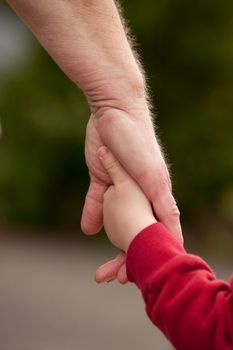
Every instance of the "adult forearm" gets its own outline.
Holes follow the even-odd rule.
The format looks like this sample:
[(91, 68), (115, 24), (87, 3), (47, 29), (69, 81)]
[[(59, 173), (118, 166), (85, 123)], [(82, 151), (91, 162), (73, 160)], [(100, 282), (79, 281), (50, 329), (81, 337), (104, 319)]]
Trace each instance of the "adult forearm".
[(124, 108), (124, 102), (126, 105), (131, 98), (145, 99), (145, 92), (143, 79), (143, 75), (135, 58), (126, 35), (118, 10), (113, 0), (42, 0), (38, 1), (30, 0), (8, 0), (8, 2), (15, 11), (26, 23), (30, 28), (43, 46), (63, 70), (76, 84), (80, 86), (88, 98), (92, 109), (108, 107), (116, 107)]

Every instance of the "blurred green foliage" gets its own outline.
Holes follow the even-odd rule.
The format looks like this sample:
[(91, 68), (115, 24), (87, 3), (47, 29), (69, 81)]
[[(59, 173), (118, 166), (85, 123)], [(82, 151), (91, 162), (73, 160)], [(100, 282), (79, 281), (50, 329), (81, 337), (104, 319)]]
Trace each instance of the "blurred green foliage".
[(233, 139), (232, 135), (233, 125), (233, 2), (225, 0), (221, 1), (199, 1), (171, 0), (153, 1), (145, 0), (142, 5), (140, 1), (129, 2), (127, 15), (136, 34), (149, 80), (153, 97), (153, 103), (158, 111), (156, 121), (162, 141), (171, 164), (175, 194), (184, 220), (196, 221), (210, 217), (213, 221), (218, 216), (227, 220), (232, 224), (233, 210)]
[[(158, 133), (163, 144), (171, 167), (175, 193), (184, 221), (195, 222), (209, 217), (215, 219), (226, 220), (232, 225), (233, 209), (233, 139), (232, 135), (233, 125), (233, 2), (225, 0), (221, 1), (149, 0), (130, 0), (122, 3), (126, 17), (136, 37), (150, 86), (153, 103), (157, 110), (156, 123), (159, 127)], [(65, 77), (42, 49), (37, 47), (29, 64), (18, 73), (8, 82), (0, 96), (0, 114), (2, 119), (3, 135), (1, 143), (0, 196), (0, 206), (3, 217), (10, 221), (35, 224), (78, 225), (83, 201), (88, 184), (88, 178), (84, 160), (83, 151), (86, 124), (89, 114), (88, 107), (81, 92)]]
[(43, 50), (38, 49), (30, 63), (11, 80), (0, 98), (0, 108), (2, 120), (3, 135), (0, 154), (1, 160), (0, 183), (0, 194), (2, 215), (10, 220), (23, 223), (38, 224), (50, 224), (73, 225), (79, 224), (79, 218), (88, 180), (83, 154), (84, 144), (85, 126), (88, 116), (88, 107), (81, 92), (64, 76)]

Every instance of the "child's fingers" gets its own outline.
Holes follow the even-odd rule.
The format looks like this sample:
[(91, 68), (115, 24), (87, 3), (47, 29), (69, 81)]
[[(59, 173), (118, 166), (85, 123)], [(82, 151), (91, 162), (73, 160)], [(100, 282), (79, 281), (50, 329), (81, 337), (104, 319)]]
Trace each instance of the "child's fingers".
[(111, 178), (111, 179), (113, 183), (114, 184), (125, 181), (129, 176), (128, 174), (121, 165), (108, 148), (104, 146), (102, 146), (98, 151), (98, 156), (103, 166)]
[(124, 263), (119, 270), (117, 274), (117, 278), (119, 282), (119, 283), (124, 284), (125, 284), (129, 281), (128, 280), (126, 269), (126, 264)]
[(97, 283), (100, 283), (109, 282), (117, 278), (118, 271), (119, 271), (121, 267), (125, 262), (125, 253), (121, 252), (122, 253), (119, 253), (115, 259), (111, 260), (104, 264), (100, 266), (97, 270), (95, 274), (95, 279)]
[(99, 283), (109, 282), (117, 278), (117, 273), (119, 269), (118, 265), (117, 267), (117, 263), (114, 259), (100, 266), (95, 273), (95, 280), (98, 284)]

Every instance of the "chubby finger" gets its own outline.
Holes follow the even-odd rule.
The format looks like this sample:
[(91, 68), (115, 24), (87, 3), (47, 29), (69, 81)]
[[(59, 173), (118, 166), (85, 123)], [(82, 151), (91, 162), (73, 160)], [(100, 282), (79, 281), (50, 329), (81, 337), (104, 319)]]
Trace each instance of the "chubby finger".
[(120, 268), (117, 274), (117, 278), (119, 282), (119, 283), (124, 284), (125, 284), (129, 281), (128, 280), (126, 269), (126, 264), (124, 263)]
[(107, 189), (107, 185), (98, 182), (91, 179), (90, 185), (86, 196), (81, 220), (81, 228), (83, 232), (90, 235), (99, 232), (103, 225), (103, 202), (104, 194)]
[(103, 166), (109, 175), (113, 183), (114, 184), (125, 181), (125, 180), (129, 178), (129, 176), (122, 166), (107, 147), (106, 146), (102, 146), (98, 151), (98, 156)]
[(95, 281), (98, 283), (110, 282), (116, 279), (117, 277), (117, 273), (119, 269), (119, 266), (115, 259), (113, 259), (102, 265), (96, 270), (95, 275)]
[(95, 276), (95, 281), (98, 283), (110, 282), (116, 279), (118, 275), (118, 272), (121, 268), (124, 263), (125, 265), (126, 258), (126, 254), (122, 252), (119, 254), (118, 254), (116, 258), (107, 262), (99, 267), (96, 271)]

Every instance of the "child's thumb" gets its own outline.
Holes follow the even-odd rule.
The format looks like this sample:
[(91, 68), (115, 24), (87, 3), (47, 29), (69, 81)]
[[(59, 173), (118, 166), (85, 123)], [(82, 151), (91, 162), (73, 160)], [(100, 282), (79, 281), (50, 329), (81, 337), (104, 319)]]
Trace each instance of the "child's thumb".
[(98, 156), (103, 166), (109, 175), (114, 185), (115, 184), (124, 181), (128, 178), (128, 174), (127, 173), (118, 161), (111, 152), (106, 146), (103, 146), (99, 148), (98, 152)]

